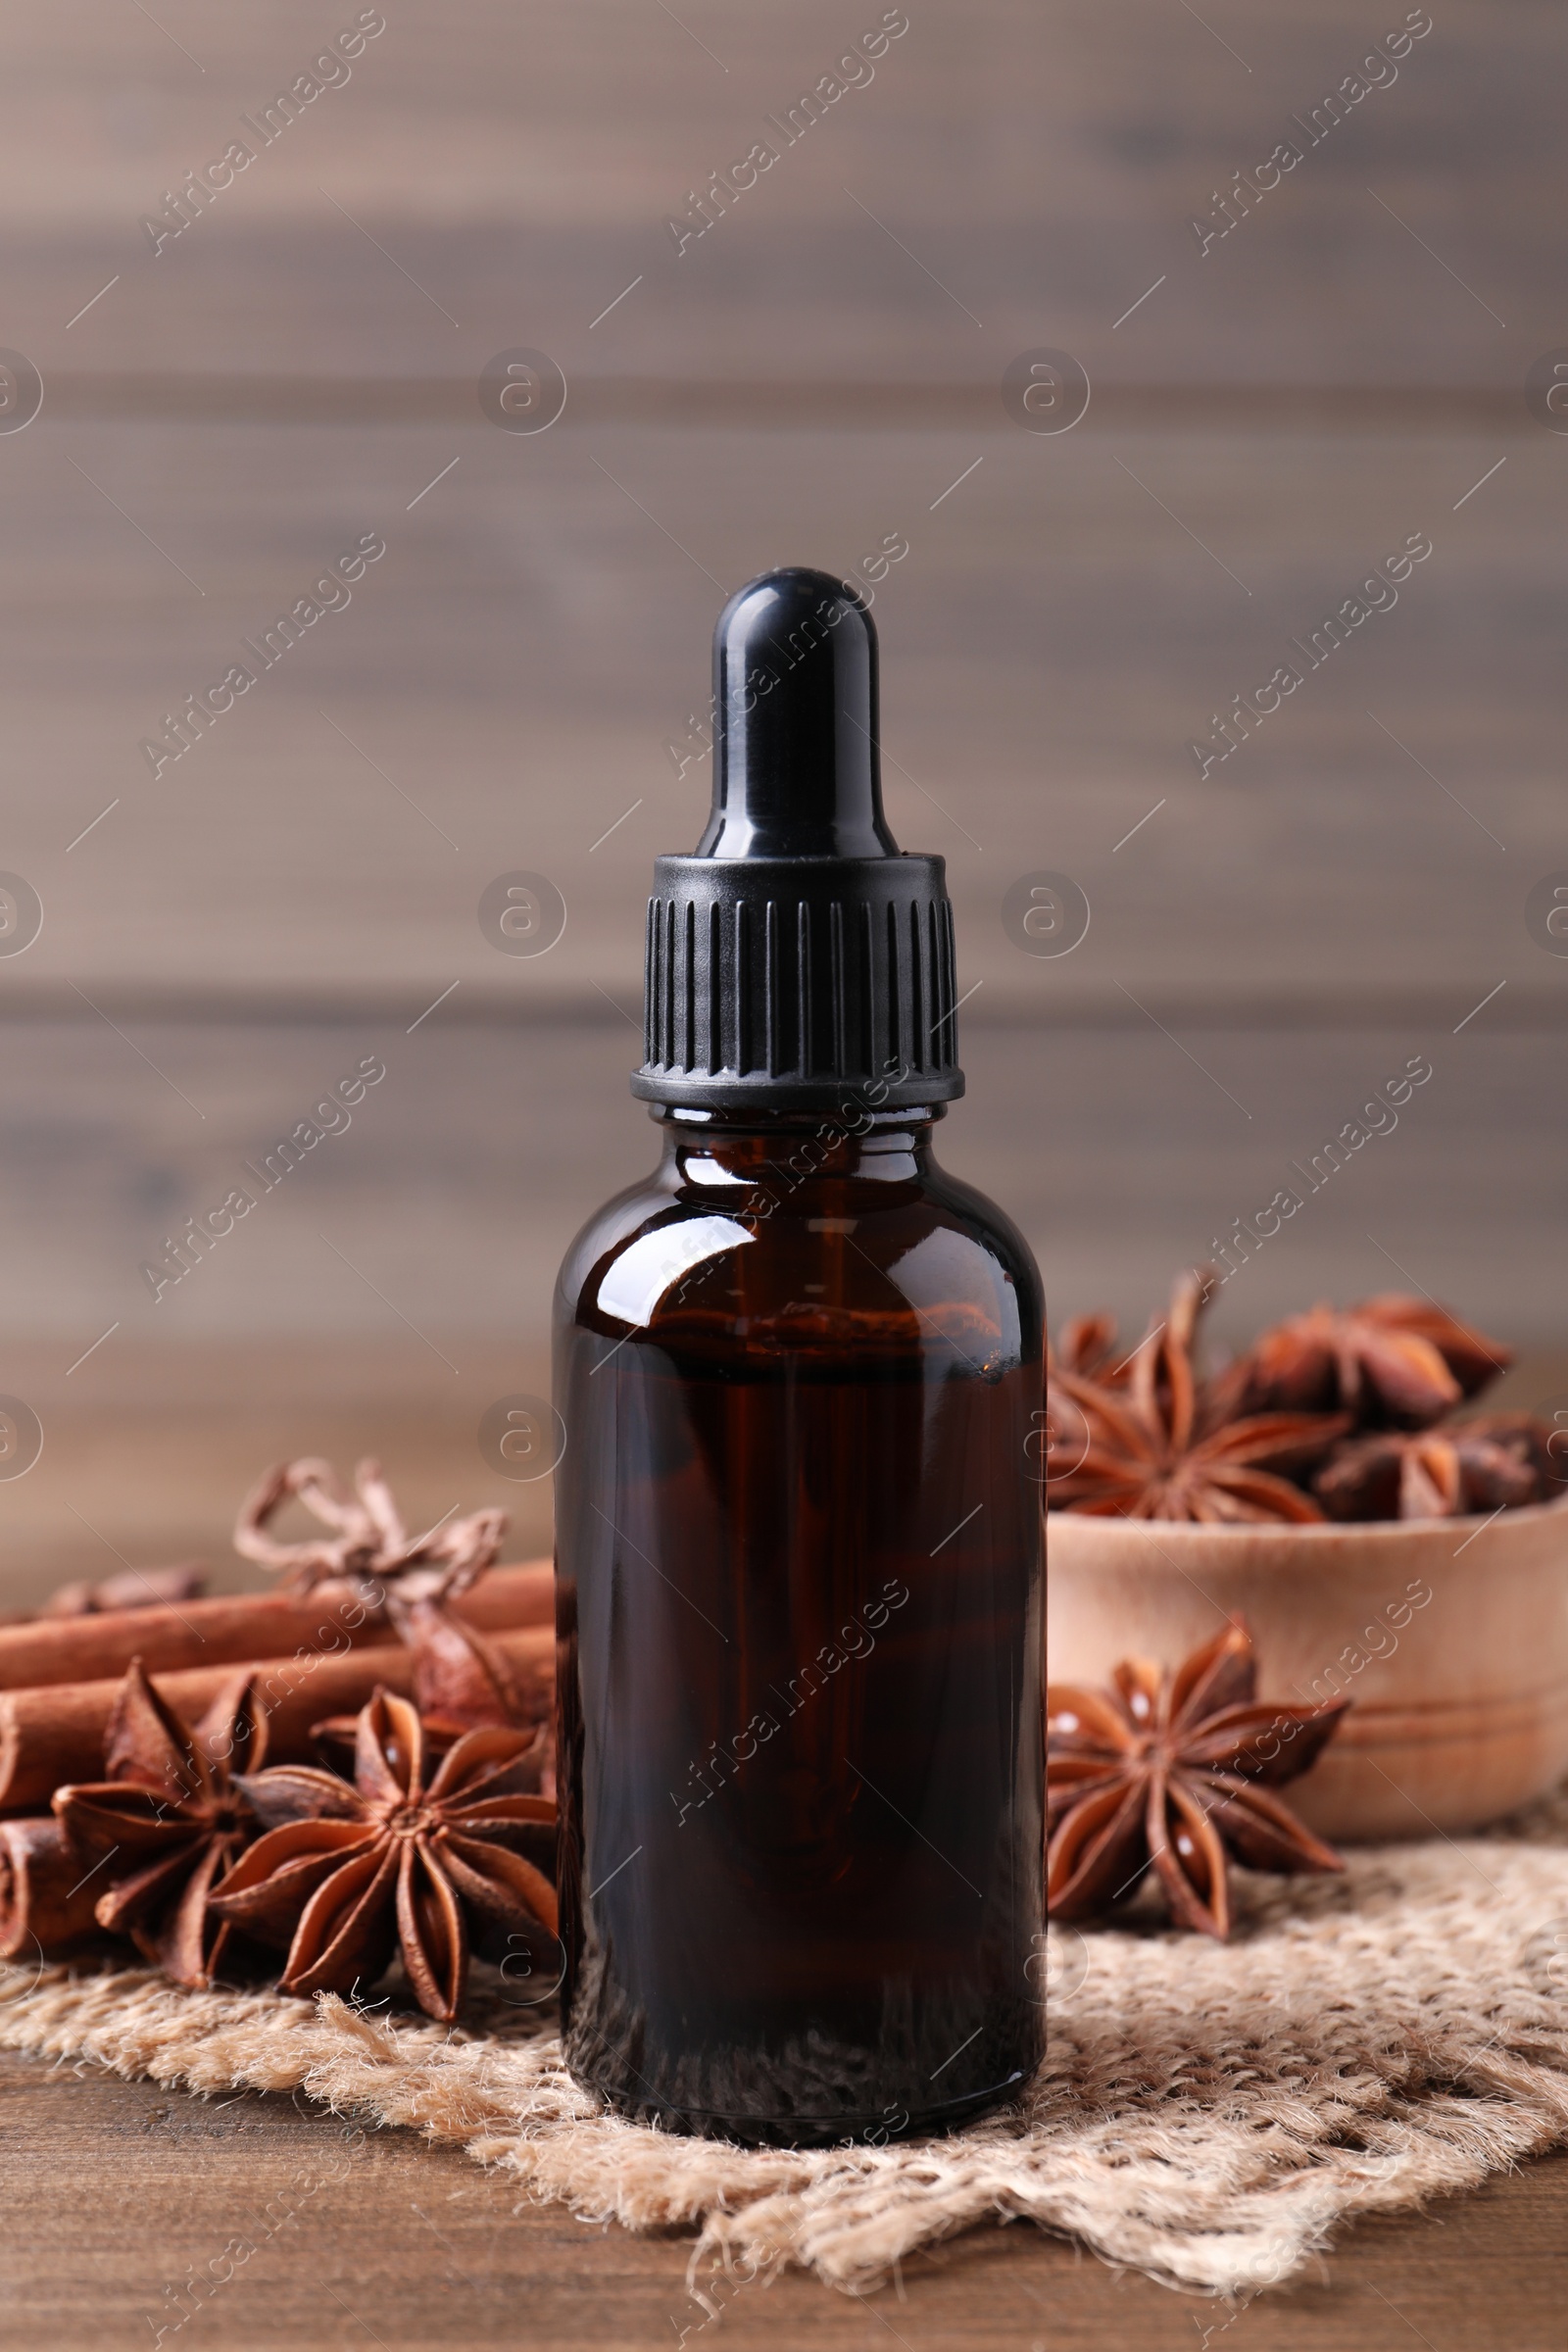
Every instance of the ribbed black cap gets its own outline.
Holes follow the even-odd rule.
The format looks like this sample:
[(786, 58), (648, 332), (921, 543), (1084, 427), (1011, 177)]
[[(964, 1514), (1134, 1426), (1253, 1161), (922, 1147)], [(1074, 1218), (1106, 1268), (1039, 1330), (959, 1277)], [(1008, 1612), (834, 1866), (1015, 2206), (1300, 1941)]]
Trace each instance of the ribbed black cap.
[(792, 567), (763, 574), (731, 597), (715, 627), (713, 789), (710, 818), (694, 855), (659, 857), (648, 913), (644, 1065), (631, 1081), (635, 1095), (673, 1106), (804, 1111), (860, 1103), (889, 1108), (950, 1101), (964, 1091), (956, 1059), (953, 920), (942, 858), (900, 853), (881, 809), (877, 638), (869, 611), (854, 590), (821, 571)]

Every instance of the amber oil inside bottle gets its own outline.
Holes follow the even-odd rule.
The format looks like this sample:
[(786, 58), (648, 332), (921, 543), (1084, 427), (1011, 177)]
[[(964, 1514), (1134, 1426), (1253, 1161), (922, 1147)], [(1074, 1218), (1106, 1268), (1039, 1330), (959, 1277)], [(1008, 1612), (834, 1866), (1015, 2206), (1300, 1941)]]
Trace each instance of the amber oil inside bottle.
[(1040, 1492), (1031, 1446), (1041, 1387), (1042, 1303), (1029, 1249), (998, 1208), (937, 1167), (930, 1143), (940, 1104), (830, 1117), (661, 1108), (662, 1165), (593, 1219), (568, 1253), (558, 1294), (556, 1396), (567, 1429), (567, 1473), (557, 1481), (565, 2039), (572, 2071), (626, 2113), (681, 2130), (790, 2143), (891, 2136), (956, 2122), (1014, 2093), (1039, 2059), (1043, 2019), (1033, 1974), (1041, 1924)]

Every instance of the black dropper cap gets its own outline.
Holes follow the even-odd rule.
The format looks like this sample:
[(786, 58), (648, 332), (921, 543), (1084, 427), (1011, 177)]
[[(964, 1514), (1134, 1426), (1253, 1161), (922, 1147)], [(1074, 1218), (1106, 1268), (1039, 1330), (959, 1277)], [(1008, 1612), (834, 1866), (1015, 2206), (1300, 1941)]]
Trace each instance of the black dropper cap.
[(956, 1054), (954, 930), (942, 858), (900, 853), (883, 813), (880, 790), (877, 632), (857, 591), (821, 571), (792, 567), (769, 572), (737, 591), (718, 617), (713, 646), (713, 795), (710, 819), (694, 855), (659, 857), (648, 913), (644, 1067), (631, 1079), (634, 1094), (662, 1104), (731, 1111), (872, 1110), (943, 1102), (964, 1091)]

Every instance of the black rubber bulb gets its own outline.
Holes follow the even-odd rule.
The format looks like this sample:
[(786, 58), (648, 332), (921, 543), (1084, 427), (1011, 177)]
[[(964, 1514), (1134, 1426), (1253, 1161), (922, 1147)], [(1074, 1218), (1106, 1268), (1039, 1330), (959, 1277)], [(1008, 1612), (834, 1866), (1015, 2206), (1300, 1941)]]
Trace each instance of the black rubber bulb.
[(787, 567), (755, 578), (729, 600), (716, 623), (713, 650), (715, 726), (712, 811), (695, 856), (717, 858), (874, 858), (900, 855), (882, 810), (878, 741), (878, 656), (876, 631), (868, 609), (848, 585), (812, 568)]

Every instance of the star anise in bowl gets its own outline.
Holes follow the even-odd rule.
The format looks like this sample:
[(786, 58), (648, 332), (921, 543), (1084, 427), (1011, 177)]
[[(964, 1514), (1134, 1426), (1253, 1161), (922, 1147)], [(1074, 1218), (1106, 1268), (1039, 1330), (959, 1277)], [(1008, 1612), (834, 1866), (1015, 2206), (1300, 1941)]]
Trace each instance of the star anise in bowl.
[(1535, 1425), (1528, 1415), (1481, 1418), (1418, 1431), (1379, 1431), (1344, 1444), (1314, 1476), (1313, 1491), (1329, 1516), (1338, 1520), (1422, 1519), (1494, 1512), (1542, 1499), (1543, 1482)]
[[(1096, 1515), (1207, 1522), (1315, 1522), (1324, 1516), (1318, 1504), (1287, 1473), (1310, 1468), (1349, 1425), (1346, 1417), (1280, 1411), (1233, 1417), (1228, 1394), (1200, 1380), (1194, 1360), (1199, 1320), (1215, 1285), (1211, 1269), (1195, 1269), (1178, 1278), (1166, 1314), (1131, 1354), (1117, 1387), (1054, 1360), (1048, 1378), (1048, 1498), (1051, 1506)], [(1088, 1350), (1079, 1339), (1073, 1360), (1084, 1362)], [(1110, 1353), (1099, 1344), (1093, 1361)]]
[(1316, 1707), (1257, 1701), (1253, 1641), (1244, 1624), (1235, 1620), (1172, 1671), (1134, 1657), (1117, 1664), (1107, 1691), (1054, 1685), (1048, 1692), (1047, 1793), (1047, 1893), (1050, 1915), (1064, 1921), (1101, 1916), (1131, 1895), (1152, 1870), (1176, 1925), (1225, 1939), (1232, 1929), (1229, 1859), (1254, 1869), (1286, 1873), (1340, 1871), (1342, 1857), (1304, 1827), (1273, 1790), (1307, 1771), (1332, 1737), (1348, 1701), (1339, 1698)]
[(1243, 1360), (1242, 1410), (1344, 1410), (1353, 1415), (1357, 1427), (1425, 1427), (1479, 1391), (1512, 1363), (1512, 1352), (1500, 1343), (1485, 1337), (1434, 1302), (1402, 1294), (1381, 1294), (1341, 1311), (1323, 1302), (1269, 1329)]
[(1568, 1437), (1528, 1413), (1445, 1420), (1510, 1364), (1511, 1352), (1430, 1298), (1382, 1293), (1344, 1310), (1323, 1303), (1265, 1330), (1250, 1349), (1204, 1378), (1195, 1364), (1199, 1319), (1220, 1279), (1213, 1268), (1196, 1268), (1178, 1277), (1166, 1315), (1126, 1354), (1118, 1349), (1114, 1323), (1104, 1313), (1080, 1316), (1065, 1325), (1047, 1360), (1045, 1461), (1048, 1507), (1094, 1515), (1174, 1520), (1305, 1523), (1481, 1514), (1568, 1497)]

